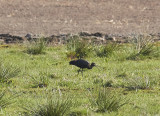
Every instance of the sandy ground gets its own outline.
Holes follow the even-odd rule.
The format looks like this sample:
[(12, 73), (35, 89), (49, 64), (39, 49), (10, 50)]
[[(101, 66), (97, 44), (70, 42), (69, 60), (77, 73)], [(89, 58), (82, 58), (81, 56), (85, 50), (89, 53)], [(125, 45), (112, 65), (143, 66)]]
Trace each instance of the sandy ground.
[(28, 33), (48, 36), (48, 35), (68, 33), (72, 33), (74, 34), (82, 31), (86, 31), (91, 33), (94, 32), (100, 32), (108, 34), (123, 34), (123, 35), (135, 33), (156, 33), (160, 32), (160, 0), (0, 0), (0, 34), (5, 33), (9, 33), (15, 35), (24, 36)]

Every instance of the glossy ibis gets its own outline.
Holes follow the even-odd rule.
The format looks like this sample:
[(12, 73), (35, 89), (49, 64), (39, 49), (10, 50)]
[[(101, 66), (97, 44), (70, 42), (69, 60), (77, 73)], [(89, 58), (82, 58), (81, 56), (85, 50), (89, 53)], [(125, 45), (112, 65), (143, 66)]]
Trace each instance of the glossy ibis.
[(91, 69), (95, 66), (96, 66), (95, 63), (91, 63), (91, 65), (88, 61), (81, 59), (77, 59), (79, 60), (73, 60), (69, 62), (70, 65), (74, 65), (80, 68), (78, 71), (78, 75), (81, 70), (82, 75), (83, 77), (83, 70), (84, 68)]

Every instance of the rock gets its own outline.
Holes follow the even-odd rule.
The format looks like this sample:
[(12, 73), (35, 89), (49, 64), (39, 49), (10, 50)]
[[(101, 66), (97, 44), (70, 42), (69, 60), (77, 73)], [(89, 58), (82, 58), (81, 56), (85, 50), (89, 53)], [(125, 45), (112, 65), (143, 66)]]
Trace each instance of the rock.
[(92, 36), (87, 32), (81, 32), (80, 31), (79, 36)]
[(103, 37), (103, 34), (98, 32), (97, 33), (93, 33), (89, 35), (91, 36), (100, 37)]
[[(72, 39), (76, 39), (77, 38), (81, 40), (85, 40), (89, 43), (94, 42), (92, 43), (100, 44), (104, 44), (108, 42), (108, 41), (110, 42), (125, 43), (129, 43), (133, 37), (134, 35), (127, 36), (121, 35), (113, 35), (103, 34), (98, 32), (96, 33), (92, 33), (82, 32), (77, 35), (65, 34), (56, 35), (52, 35), (48, 37), (44, 37), (45, 39), (48, 43), (48, 44), (52, 45), (53, 44), (65, 44), (69, 41), (68, 40)], [(36, 35), (28, 34), (24, 37), (16, 36), (8, 34), (0, 34), (0, 44), (7, 43), (7, 44), (12, 43), (16, 43), (18, 42), (23, 43), (25, 41), (31, 41), (35, 40), (35, 41), (42, 36)], [(149, 35), (153, 41), (154, 39), (155, 43), (156, 41), (160, 41), (160, 33), (156, 33), (158, 34), (149, 34)], [(139, 36), (145, 36), (143, 35), (136, 35)]]
[(26, 36), (25, 36), (27, 39), (31, 39), (32, 37), (32, 35), (30, 34), (26, 34)]
[(4, 40), (5, 43), (14, 43), (18, 42), (22, 43), (23, 42), (23, 38), (18, 36), (14, 36), (9, 34), (0, 34), (0, 39)]

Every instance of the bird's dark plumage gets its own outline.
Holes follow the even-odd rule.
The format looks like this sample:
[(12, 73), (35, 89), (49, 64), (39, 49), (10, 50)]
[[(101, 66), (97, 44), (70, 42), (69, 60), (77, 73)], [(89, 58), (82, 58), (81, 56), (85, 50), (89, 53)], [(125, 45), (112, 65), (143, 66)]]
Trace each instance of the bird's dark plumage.
[[(91, 69), (95, 66), (96, 66), (95, 63), (91, 63), (91, 64), (87, 62), (88, 61), (81, 59), (77, 59), (79, 60), (74, 60), (69, 62), (70, 65), (74, 65), (80, 68), (82, 73), (82, 77), (83, 75), (83, 70), (84, 68)], [(79, 74), (80, 69), (78, 72)]]

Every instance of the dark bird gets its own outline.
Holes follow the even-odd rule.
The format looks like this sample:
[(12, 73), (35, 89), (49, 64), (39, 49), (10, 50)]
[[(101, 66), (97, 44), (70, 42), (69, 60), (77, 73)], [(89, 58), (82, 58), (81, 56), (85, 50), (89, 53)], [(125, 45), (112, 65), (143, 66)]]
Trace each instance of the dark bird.
[(83, 70), (84, 68), (91, 69), (95, 66), (96, 66), (95, 63), (91, 63), (91, 65), (88, 61), (81, 59), (77, 59), (79, 60), (73, 60), (69, 62), (70, 65), (74, 65), (80, 68), (78, 71), (78, 75), (81, 70), (82, 75), (83, 77)]

